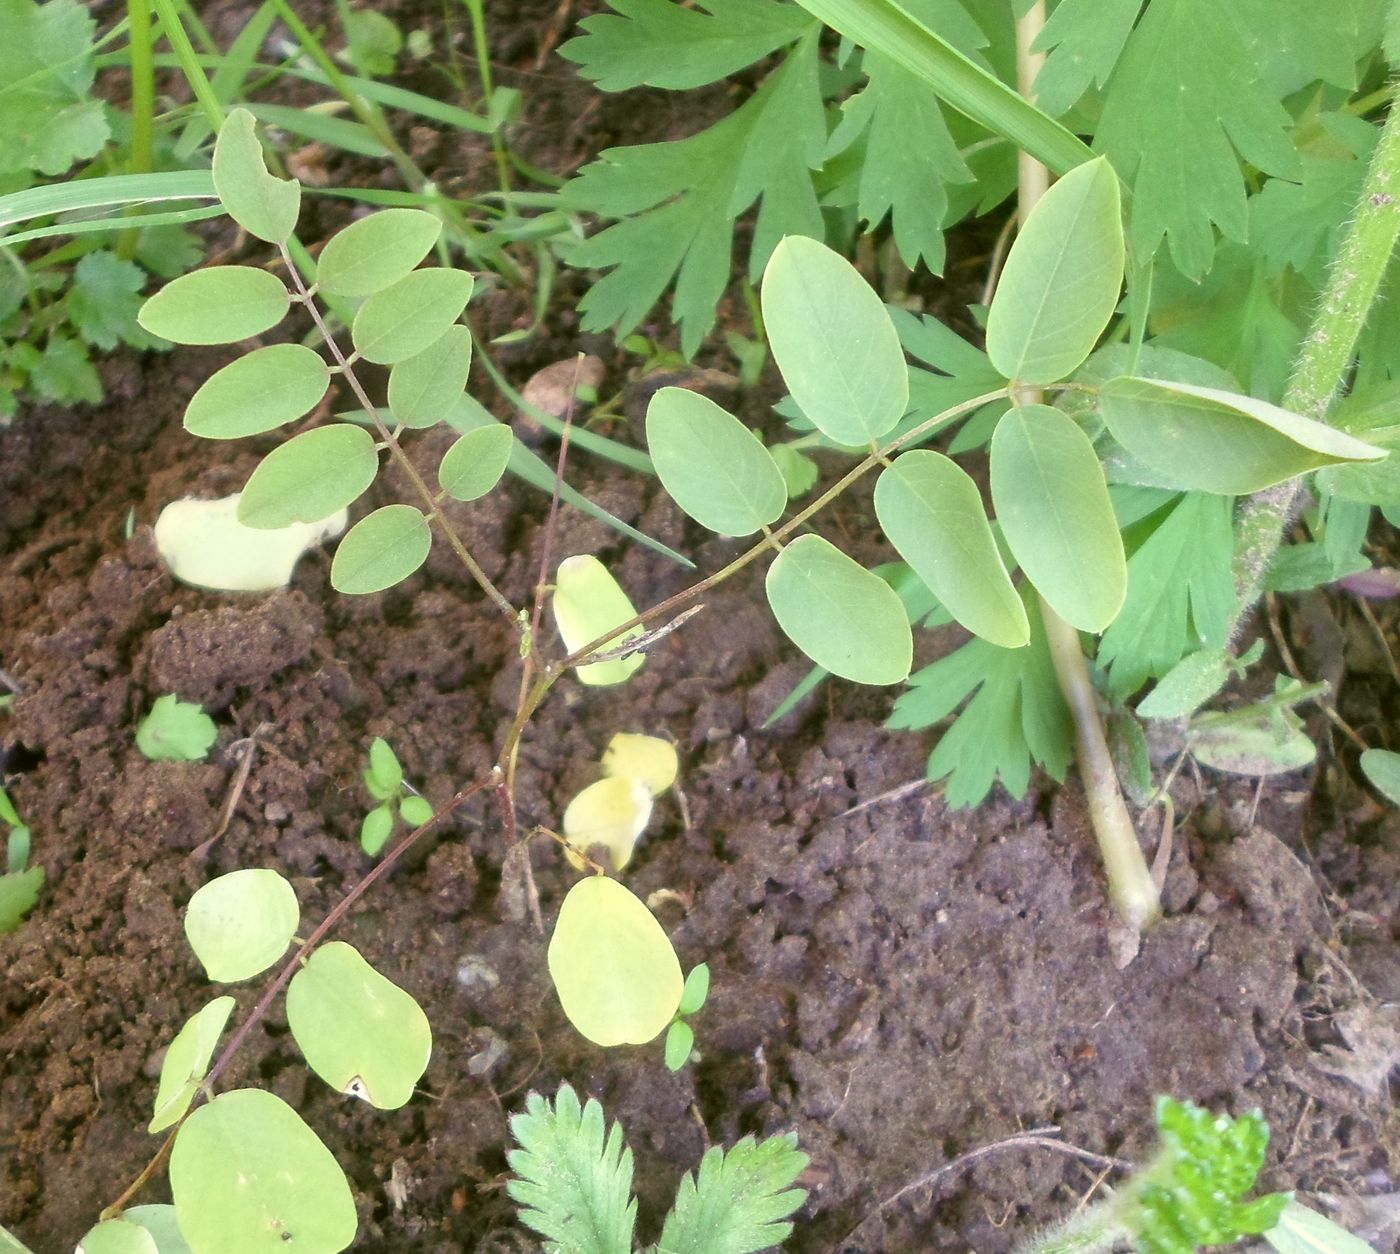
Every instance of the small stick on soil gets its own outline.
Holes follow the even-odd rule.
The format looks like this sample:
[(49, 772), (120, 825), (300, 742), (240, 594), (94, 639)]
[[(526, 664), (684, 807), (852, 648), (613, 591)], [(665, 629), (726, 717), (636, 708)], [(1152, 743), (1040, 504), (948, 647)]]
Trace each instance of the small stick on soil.
[[(1273, 593), (1265, 595), (1267, 619), (1271, 635), (1286, 669), (1292, 678), (1301, 683), (1308, 682), (1301, 673), (1281, 626), (1277, 601)], [(1317, 706), (1336, 727), (1364, 753), (1370, 746), (1360, 736), (1340, 715), (1331, 702), (1320, 697), (1315, 699)]]
[(911, 1192), (934, 1184), (943, 1176), (960, 1169), (996, 1151), (1014, 1148), (1040, 1148), (1052, 1150), (1078, 1159), (1100, 1169), (1130, 1171), (1135, 1166), (1132, 1162), (1114, 1157), (1101, 1155), (1053, 1138), (1060, 1130), (1058, 1126), (1051, 1125), (1033, 1129), (975, 1149), (948, 1162), (903, 1186), (869, 1213), (846, 1235), (841, 1244), (850, 1241), (867, 1223), (876, 1218)]
[(839, 820), (847, 819), (863, 811), (886, 802), (901, 800), (922, 790), (928, 786), (930, 782), (927, 778), (907, 782), (858, 804), (835, 817)]
[(23, 687), (5, 669), (0, 669), (0, 683), (12, 693), (17, 696), (23, 694)]
[[(1383, 629), (1374, 612), (1365, 598), (1357, 598), (1358, 608), (1370, 627), (1387, 659), (1391, 674), (1396, 683), (1400, 686), (1400, 666)], [(4, 672), (0, 672), (2, 678)]]
[(215, 844), (225, 833), (246, 787), (255, 753), (257, 738), (271, 728), (271, 724), (263, 723), (257, 726), (249, 736), (235, 743), (230, 748), (242, 747), (243, 754), (223, 807), (219, 824), (213, 834), (191, 852), (190, 857), (195, 860), (206, 856)]

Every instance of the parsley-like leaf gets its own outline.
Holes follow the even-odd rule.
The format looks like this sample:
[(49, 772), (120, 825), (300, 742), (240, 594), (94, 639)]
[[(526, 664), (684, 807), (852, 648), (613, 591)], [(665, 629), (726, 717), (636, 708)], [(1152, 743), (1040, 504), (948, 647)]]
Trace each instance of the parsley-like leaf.
[(1132, 694), (1149, 679), (1162, 676), (1190, 651), (1224, 648), (1235, 603), (1231, 567), (1233, 540), (1230, 497), (1195, 492), (1183, 494), (1128, 560), (1128, 592), (1122, 611), (1102, 635), (1097, 662), (1108, 669), (1110, 691), (1119, 698)]
[(620, 1126), (615, 1123), (605, 1137), (605, 1120), (600, 1104), (591, 1098), (582, 1109), (572, 1088), (562, 1085), (553, 1104), (534, 1092), (527, 1098), (526, 1112), (511, 1118), (511, 1132), (521, 1148), (506, 1155), (516, 1178), (507, 1183), (510, 1196), (522, 1206), (521, 1221), (544, 1236), (547, 1254), (630, 1254), (636, 1203), (631, 1197), (632, 1153), (624, 1146)]
[(617, 92), (644, 85), (675, 90), (691, 89), (720, 80), (792, 42), (813, 25), (813, 19), (800, 8), (764, 0), (701, 0), (698, 10), (652, 0), (608, 0), (615, 13), (590, 16), (579, 24), (584, 33), (560, 46), (560, 55), (579, 64), (581, 74), (594, 81), (602, 91)]
[(776, 1247), (790, 1234), (793, 1224), (784, 1221), (805, 1201), (805, 1190), (790, 1188), (810, 1160), (796, 1148), (795, 1136), (774, 1136), (759, 1144), (746, 1137), (727, 1152), (716, 1146), (704, 1153), (696, 1181), (688, 1173), (681, 1180), (674, 1208), (668, 1216), (656, 1254), (747, 1254)]
[(50, 337), (42, 353), (30, 372), (29, 383), (41, 398), (60, 403), (84, 402), (96, 404), (102, 397), (101, 381), (89, 358), (87, 350), (79, 341), (58, 334)]
[(83, 256), (74, 269), (72, 283), (67, 299), (68, 318), (81, 336), (90, 343), (105, 350), (114, 349), (121, 340), (136, 347), (147, 347), (157, 342), (138, 325), (136, 315), (143, 303), (140, 293), (147, 278), (136, 263), (122, 260), (109, 250), (98, 250)]
[(63, 174), (74, 162), (96, 156), (110, 134), (101, 100), (88, 96), (94, 80), (93, 39), (96, 23), (77, 0), (51, 0), (42, 6), (30, 0), (0, 0), (0, 109), (0, 174), (34, 170), (49, 176)]
[(1031, 643), (1020, 649), (1004, 649), (977, 638), (910, 677), (910, 689), (897, 700), (888, 726), (898, 729), (919, 729), (939, 722), (966, 700), (967, 705), (943, 734), (929, 759), (928, 776), (934, 780), (949, 777), (945, 796), (952, 807), (974, 807), (984, 799), (998, 779), (1012, 796), (1021, 798), (1029, 785), (1032, 758), (1057, 780), (1062, 780), (1071, 758), (1073, 730), (1056, 678), (1034, 593), (1021, 593), (1031, 628)]
[(1048, 56), (1035, 81), (1035, 103), (1056, 118), (1069, 109), (1092, 84), (1102, 87), (1106, 84), (1133, 28), (1142, 0), (1063, 0), (1051, 14), (1034, 45), (1034, 51), (1048, 51)]
[(818, 85), (815, 29), (746, 103), (715, 126), (683, 141), (606, 150), (564, 189), (570, 208), (620, 220), (584, 243), (570, 257), (571, 264), (611, 271), (593, 286), (580, 303), (585, 331), (602, 331), (614, 326), (620, 336), (633, 330), (674, 280), (674, 318), (682, 330), (682, 351), (692, 356), (715, 322), (715, 309), (728, 281), (734, 221), (756, 201), (761, 201), (749, 265), (750, 277), (757, 280), (773, 248), (785, 233), (822, 237), (825, 231), (810, 172), (821, 165), (826, 139), (825, 117)]

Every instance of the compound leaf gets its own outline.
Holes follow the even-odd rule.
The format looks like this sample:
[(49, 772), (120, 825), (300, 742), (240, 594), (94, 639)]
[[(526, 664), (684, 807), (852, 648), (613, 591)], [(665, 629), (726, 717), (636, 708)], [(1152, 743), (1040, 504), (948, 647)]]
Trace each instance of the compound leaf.
[(169, 1177), (180, 1230), (193, 1250), (228, 1250), (233, 1239), (239, 1254), (338, 1254), (354, 1241), (358, 1224), (354, 1198), (344, 1174), (329, 1150), (285, 1101), (264, 1089), (242, 1089), (223, 1093), (193, 1112), (179, 1130), (170, 1158)]
[(533, 1092), (527, 1099), (525, 1112), (511, 1117), (511, 1133), (520, 1147), (507, 1154), (514, 1177), (507, 1186), (510, 1197), (522, 1207), (520, 1221), (546, 1238), (549, 1254), (631, 1254), (636, 1202), (631, 1198), (632, 1154), (624, 1145), (620, 1126), (616, 1123), (607, 1131), (601, 1105), (591, 1098), (582, 1109), (571, 1086), (562, 1085), (553, 1103)]
[(283, 956), (299, 923), (299, 907), (293, 887), (275, 870), (252, 868), (231, 872), (206, 883), (193, 894), (187, 907), (184, 926), (187, 938), (210, 980), (221, 983), (237, 982), (259, 974)]
[(912, 633), (899, 596), (883, 579), (867, 570), (818, 535), (804, 535), (788, 544), (770, 566), (765, 583), (769, 603), (781, 629), (804, 654), (826, 670), (855, 682), (874, 685), (896, 684), (908, 676), (912, 660)]
[(237, 519), (247, 527), (264, 530), (279, 529), (295, 523), (315, 523), (354, 502), (373, 483), (379, 464), (374, 438), (363, 428), (347, 423), (335, 423), (301, 433), (268, 454), (253, 472), (239, 497)]
[(207, 1072), (220, 1036), (236, 1003), (234, 997), (225, 995), (214, 999), (203, 1007), (184, 1024), (167, 1049), (162, 1063), (152, 1119), (148, 1125), (148, 1132), (156, 1133), (178, 1122), (189, 1108)]
[(283, 282), (270, 272), (249, 266), (231, 265), (211, 267), (178, 277), (145, 302), (137, 315), (140, 326), (150, 333), (176, 343), (198, 345), (230, 343), (262, 333), (278, 323), (289, 309), (290, 296)]
[(1066, 621), (1083, 631), (1102, 631), (1117, 616), (1126, 594), (1127, 576), (1123, 545), (1100, 463), (1088, 438), (1072, 419), (1053, 407), (1034, 405), (1010, 409), (999, 422), (991, 442), (991, 490), (1003, 536), (1027, 577)]
[(464, 391), (472, 360), (472, 337), (469, 327), (454, 323), (435, 341), (419, 353), (395, 363), (391, 369), (388, 387), (388, 404), (395, 420), (410, 428), (429, 427), (443, 419)]
[(291, 237), (299, 212), (301, 188), (295, 180), (281, 180), (268, 173), (252, 115), (246, 108), (235, 108), (228, 115), (216, 139), (212, 167), (214, 185), (220, 200), (231, 217), (250, 234), (269, 243), (283, 244)]
[(377, 971), (348, 943), (333, 941), (321, 945), (293, 977), (285, 994), (288, 1025), (312, 1070), (338, 1092), (359, 1098), (380, 1109), (396, 1109), (408, 1103), (431, 1058), (431, 1031), (426, 1015), (413, 997)]
[(564, 1012), (579, 1033), (597, 1045), (645, 1044), (659, 1035), (673, 1019), (684, 988), (680, 965), (668, 937), (646, 905), (618, 881), (602, 876), (592, 876), (575, 884), (564, 900), (547, 950), (547, 964)]
[(317, 261), (316, 282), (320, 289), (336, 297), (364, 297), (388, 287), (413, 271), (433, 247), (441, 232), (440, 220), (423, 210), (408, 208), (389, 208), (371, 214), (350, 224), (331, 237)]
[(355, 315), (351, 331), (353, 344), (362, 357), (377, 364), (391, 365), (422, 353), (443, 336), (464, 310), (473, 290), (473, 277), (465, 272), (441, 268), (414, 271), (370, 296)]
[(908, 374), (899, 337), (881, 299), (849, 262), (817, 240), (794, 234), (777, 245), (764, 273), (761, 298), (764, 325), (772, 354), (797, 405), (826, 436), (841, 444), (861, 447), (889, 432), (904, 414), (908, 401)]
[(748, 1136), (726, 1151), (715, 1145), (704, 1154), (696, 1179), (687, 1174), (681, 1180), (674, 1207), (667, 1218), (658, 1250), (667, 1254), (746, 1254), (779, 1246), (791, 1232), (793, 1224), (784, 1221), (806, 1200), (806, 1190), (790, 1188), (808, 1164), (808, 1156), (797, 1150), (793, 1133), (771, 1137), (758, 1144)]
[(657, 390), (648, 407), (646, 421), (647, 446), (659, 479), (681, 509), (710, 530), (725, 536), (747, 536), (776, 521), (787, 505), (787, 489), (782, 473), (771, 454), (748, 428), (708, 398), (684, 388), (668, 387)]
[(431, 533), (427, 520), (419, 510), (406, 504), (393, 504), (379, 508), (356, 523), (341, 541), (332, 563), (331, 583), (336, 590), (346, 594), (365, 595), (385, 590), (408, 577), (424, 563), (431, 546)]
[(1107, 161), (1101, 158), (1081, 165), (1061, 178), (1036, 204), (1009, 253), (987, 317), (987, 353), (993, 365), (1009, 378), (1026, 384), (1045, 385), (1065, 378), (1089, 356), (1117, 306), (1122, 283), (1125, 257), (1117, 175)]
[(258, 348), (217, 371), (194, 393), (185, 412), (184, 425), (191, 434), (211, 439), (232, 439), (266, 432), (307, 413), (320, 401), (329, 387), (330, 375), (327, 365), (316, 352), (299, 344), (276, 344)]
[(590, 16), (579, 23), (582, 34), (560, 46), (560, 55), (580, 66), (580, 72), (604, 91), (618, 92), (644, 85), (671, 90), (688, 90), (723, 79), (795, 40), (813, 24), (810, 17), (796, 8), (766, 0), (701, 0), (697, 9), (645, 0), (608, 0), (615, 13)]
[(1021, 647), (1029, 640), (1029, 628), (1022, 605), (1001, 558), (974, 481), (949, 458), (933, 451), (915, 450), (901, 455), (881, 474), (875, 489), (875, 511), (888, 540), (959, 623), (993, 643), (1008, 648)]

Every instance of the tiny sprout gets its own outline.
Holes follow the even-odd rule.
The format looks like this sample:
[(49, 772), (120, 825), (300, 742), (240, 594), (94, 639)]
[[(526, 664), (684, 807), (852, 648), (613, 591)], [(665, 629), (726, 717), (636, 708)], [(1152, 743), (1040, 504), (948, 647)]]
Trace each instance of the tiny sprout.
[(217, 730), (212, 720), (197, 704), (181, 702), (174, 693), (158, 699), (138, 728), (136, 735), (137, 748), (149, 759), (155, 761), (196, 761), (206, 757), (217, 736)]
[(363, 775), (366, 788), (379, 804), (367, 813), (361, 825), (360, 840), (363, 850), (372, 857), (379, 854), (392, 835), (396, 812), (410, 829), (419, 827), (431, 820), (433, 813), (431, 805), (421, 796), (408, 790), (410, 786), (405, 783), (402, 767), (392, 749), (384, 739), (377, 737), (370, 743), (369, 764)]
[(704, 1005), (708, 995), (710, 980), (709, 965), (702, 963), (691, 970), (686, 979), (676, 1013), (676, 1017), (668, 1029), (664, 1049), (665, 1066), (674, 1073), (681, 1070), (691, 1058), (694, 1045), (694, 1031), (687, 1019), (697, 1013)]

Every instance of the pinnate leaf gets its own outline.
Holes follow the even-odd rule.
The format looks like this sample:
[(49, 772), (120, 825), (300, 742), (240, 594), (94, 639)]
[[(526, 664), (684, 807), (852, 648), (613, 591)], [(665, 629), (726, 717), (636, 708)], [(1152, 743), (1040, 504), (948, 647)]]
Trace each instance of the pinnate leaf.
[(1117, 176), (1105, 159), (1101, 158), (1081, 165), (1060, 179), (1036, 204), (1007, 257), (987, 319), (987, 353), (993, 365), (1007, 377), (1025, 384), (1044, 385), (1065, 378), (1089, 356), (1117, 306), (1123, 278), (1124, 248)]
[(1116, 617), (1126, 595), (1127, 577), (1124, 549), (1100, 464), (1089, 439), (1069, 417), (1050, 406), (1034, 405), (1010, 409), (999, 422), (991, 442), (991, 490), (1003, 535), (1024, 572), (1044, 598), (1069, 623), (1083, 631), (1101, 631)]
[(867, 570), (819, 536), (805, 535), (787, 545), (769, 568), (765, 584), (769, 603), (781, 629), (811, 660), (836, 675), (864, 684), (881, 685), (898, 683), (908, 676), (912, 660), (912, 632), (899, 597), (883, 579)]
[(394, 504), (379, 508), (356, 523), (341, 541), (332, 563), (331, 583), (336, 590), (346, 594), (365, 595), (385, 590), (411, 575), (426, 559), (431, 546), (431, 534), (427, 520), (419, 510), (405, 504)]
[(379, 467), (374, 438), (363, 428), (347, 423), (336, 423), (301, 433), (268, 454), (253, 472), (239, 497), (237, 519), (250, 528), (272, 530), (298, 523), (311, 523), (324, 519), (355, 501), (372, 483)]
[(648, 450), (663, 486), (686, 513), (712, 531), (725, 536), (748, 536), (779, 518), (787, 504), (787, 488), (779, 467), (757, 437), (735, 418), (707, 398), (688, 389), (669, 387), (658, 390), (648, 406), (646, 424)]
[(265, 270), (243, 265), (213, 266), (178, 277), (145, 302), (137, 317), (144, 330), (176, 343), (198, 345), (229, 343), (257, 335), (277, 324), (287, 312), (291, 296), (280, 279)]

